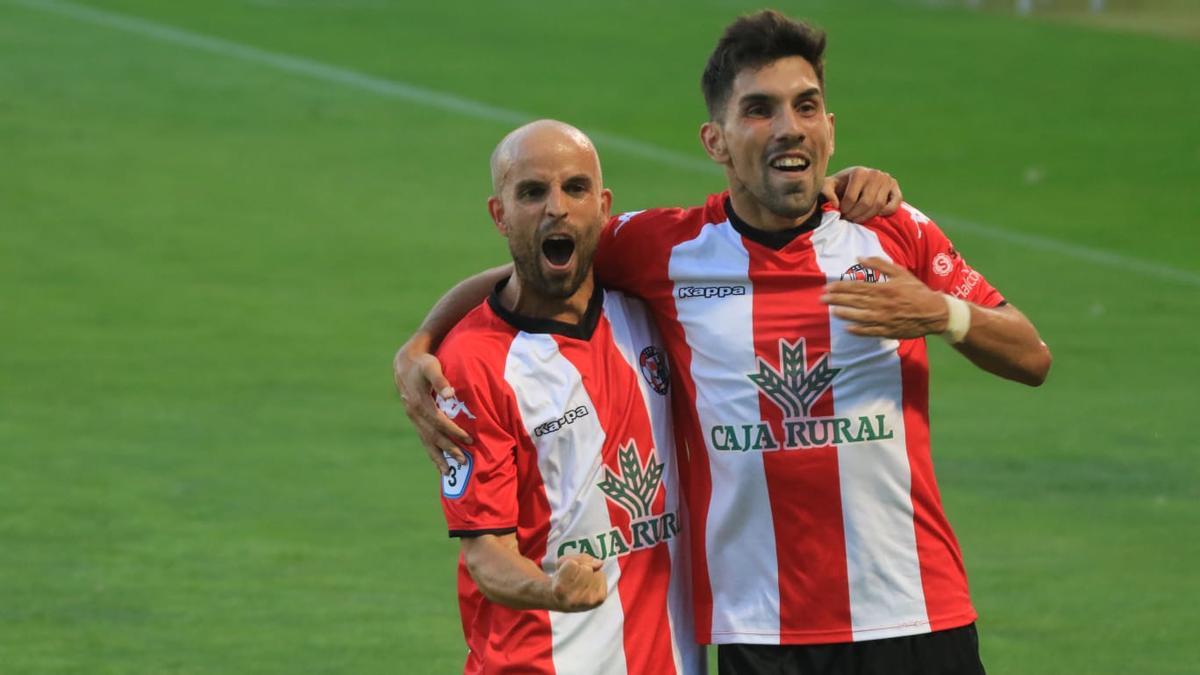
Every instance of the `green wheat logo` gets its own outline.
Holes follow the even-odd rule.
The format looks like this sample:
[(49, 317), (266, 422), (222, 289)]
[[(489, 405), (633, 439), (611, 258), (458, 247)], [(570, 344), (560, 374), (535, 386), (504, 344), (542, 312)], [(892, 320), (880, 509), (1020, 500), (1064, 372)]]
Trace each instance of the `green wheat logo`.
[(662, 463), (657, 461), (652, 450), (644, 467), (639, 461), (635, 442), (631, 439), (628, 444), (620, 448), (618, 453), (620, 473), (615, 475), (609, 468), (605, 467), (605, 478), (598, 485), (607, 496), (631, 514), (632, 519), (651, 515), (651, 507), (660, 485), (664, 467)]
[(757, 357), (759, 372), (747, 375), (771, 401), (781, 408), (788, 420), (809, 416), (810, 407), (830, 385), (841, 369), (828, 367), (829, 354), (824, 355), (810, 370), (806, 370), (806, 348), (804, 339), (800, 338), (794, 344), (783, 339), (779, 340), (781, 372), (772, 367), (761, 357)]

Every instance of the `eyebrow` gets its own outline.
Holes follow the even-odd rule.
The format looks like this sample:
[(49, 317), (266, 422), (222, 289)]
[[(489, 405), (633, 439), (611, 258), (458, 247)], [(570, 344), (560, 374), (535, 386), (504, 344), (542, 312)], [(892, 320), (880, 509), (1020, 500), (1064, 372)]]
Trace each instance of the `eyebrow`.
[[(775, 96), (762, 92), (754, 92), (742, 96), (739, 100), (740, 104), (760, 102), (768, 102), (776, 99)], [(802, 98), (806, 99), (817, 98), (821, 95), (821, 90), (817, 87), (811, 87), (797, 94), (797, 98)]]
[[(539, 179), (526, 179), (515, 183), (513, 189), (515, 194), (519, 194), (523, 190), (529, 188), (544, 188), (548, 185), (547, 181)], [(584, 187), (590, 189), (593, 184), (593, 179), (587, 174), (576, 174), (562, 181), (564, 185), (573, 184), (580, 184)]]
[(517, 182), (514, 186), (514, 191), (519, 192), (523, 189), (528, 188), (545, 186), (546, 182), (541, 180), (531, 179), (527, 179)]

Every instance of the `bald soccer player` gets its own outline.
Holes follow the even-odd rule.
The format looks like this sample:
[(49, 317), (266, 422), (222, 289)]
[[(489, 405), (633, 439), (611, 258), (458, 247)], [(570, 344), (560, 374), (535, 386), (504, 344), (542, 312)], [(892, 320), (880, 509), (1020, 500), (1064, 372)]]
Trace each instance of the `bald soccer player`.
[(455, 395), (438, 397), (437, 406), (472, 436), (443, 478), (442, 502), (450, 535), (461, 541), (459, 585), (460, 609), (469, 650), (465, 673), (703, 673), (704, 650), (695, 643), (684, 554), (686, 539), (667, 394), (670, 377), (663, 344), (641, 302), (595, 285), (591, 260), (610, 212), (611, 193), (603, 187), (599, 161), (590, 139), (570, 125), (544, 119), (519, 128), (504, 138), (492, 156), (493, 193), (487, 206), (498, 231), (507, 239), (514, 267), (445, 339), (437, 354)]

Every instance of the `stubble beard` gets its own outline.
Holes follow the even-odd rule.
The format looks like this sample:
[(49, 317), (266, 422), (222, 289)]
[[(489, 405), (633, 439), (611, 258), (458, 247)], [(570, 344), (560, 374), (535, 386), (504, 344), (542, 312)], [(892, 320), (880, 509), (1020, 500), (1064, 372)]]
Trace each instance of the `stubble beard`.
[[(765, 160), (755, 181), (745, 181), (737, 178), (743, 189), (747, 191), (762, 208), (774, 215), (785, 219), (798, 220), (809, 216), (815, 208), (818, 202), (823, 172), (819, 178), (815, 165), (809, 168), (812, 174), (804, 178), (799, 185), (777, 183), (771, 179), (773, 171)], [(738, 174), (735, 168), (735, 179)]]
[(814, 181), (808, 180), (801, 189), (797, 190), (787, 187), (773, 185), (765, 180), (762, 193), (756, 196), (759, 202), (770, 212), (781, 217), (791, 219), (799, 219), (809, 216), (817, 204), (819, 193)]
[(525, 288), (544, 298), (552, 300), (567, 300), (575, 294), (586, 279), (591, 267), (594, 249), (585, 255), (577, 242), (576, 257), (576, 266), (573, 272), (568, 276), (557, 275), (553, 277), (547, 276), (541, 262), (541, 251), (532, 243), (518, 251), (517, 245), (510, 241), (510, 251), (517, 274)]

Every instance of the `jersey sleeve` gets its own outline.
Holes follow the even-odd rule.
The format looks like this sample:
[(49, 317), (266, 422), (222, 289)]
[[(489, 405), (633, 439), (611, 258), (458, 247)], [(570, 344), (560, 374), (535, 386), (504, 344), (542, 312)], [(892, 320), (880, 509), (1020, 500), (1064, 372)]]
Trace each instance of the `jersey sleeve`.
[(903, 208), (897, 212), (910, 222), (905, 224), (912, 254), (907, 266), (919, 278), (931, 288), (988, 308), (992, 308), (1005, 304), (1006, 300), (978, 271), (971, 267), (936, 223), (909, 204), (903, 204)]
[(639, 219), (638, 227), (628, 227), (633, 219), (645, 212), (635, 211), (621, 214), (611, 218), (601, 233), (593, 263), (595, 276), (602, 286), (635, 294), (644, 265), (638, 265), (638, 250), (644, 251), (646, 241), (638, 241), (642, 223)]
[(627, 212), (612, 218), (602, 231), (593, 263), (597, 280), (605, 287), (644, 299), (667, 278), (667, 263), (671, 249), (688, 225), (688, 210), (676, 208), (657, 208), (648, 210)]
[(450, 399), (437, 397), (438, 408), (472, 437), (473, 444), (461, 448), (467, 460), (462, 465), (447, 456), (451, 468), (449, 474), (442, 477), (442, 506), (451, 537), (474, 536), (486, 534), (506, 534), (516, 531), (518, 522), (516, 441), (502, 420), (507, 418), (505, 397), (494, 378), (481, 363), (459, 358), (454, 354), (438, 353), (445, 373), (455, 390), (455, 397)]

